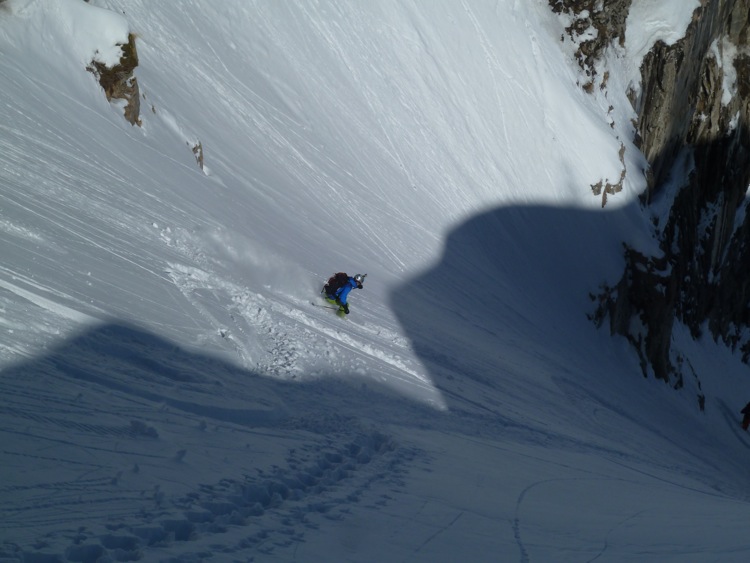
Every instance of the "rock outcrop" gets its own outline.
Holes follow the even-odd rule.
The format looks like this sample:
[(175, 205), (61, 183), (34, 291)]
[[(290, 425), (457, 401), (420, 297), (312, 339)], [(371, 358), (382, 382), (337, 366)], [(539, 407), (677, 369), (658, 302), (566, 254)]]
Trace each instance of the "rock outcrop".
[[(596, 297), (600, 308), (592, 318), (601, 323), (608, 321), (611, 332), (625, 336), (638, 350), (644, 375), (652, 371), (655, 376), (679, 386), (686, 363), (671, 347), (675, 320), (687, 325), (695, 338), (707, 329), (713, 338), (741, 351), (744, 361), (750, 361), (750, 217), (746, 212), (746, 195), (750, 181), (750, 63), (750, 0), (703, 0), (694, 13), (685, 37), (671, 46), (658, 41), (643, 60), (640, 92), (628, 94), (638, 116), (635, 141), (651, 166), (647, 172), (648, 188), (641, 198), (644, 213), (652, 215), (660, 246), (660, 255), (647, 256), (630, 247), (625, 249), (626, 268), (619, 282)], [(632, 0), (548, 0), (551, 8), (571, 21), (566, 30), (578, 47), (577, 60), (588, 81), (581, 85), (591, 92), (603, 50), (613, 44), (623, 45), (627, 35), (626, 21)], [(673, 197), (667, 217), (657, 217), (653, 210), (654, 202)], [(681, 185), (674, 185), (678, 178), (685, 178)]]
[(570, 18), (570, 23), (566, 28), (566, 32), (578, 46), (576, 56), (578, 63), (589, 80), (582, 86), (589, 92), (593, 89), (597, 63), (601, 58), (602, 53), (613, 41), (623, 46), (625, 41), (626, 21), (632, 0), (607, 0), (606, 5), (600, 0), (549, 0), (549, 5), (556, 14), (564, 14)]
[[(655, 376), (669, 382), (681, 381), (680, 362), (670, 347), (675, 319), (685, 324), (696, 338), (707, 329), (713, 337), (742, 352), (744, 362), (750, 359), (750, 217), (746, 212), (748, 185), (750, 181), (750, 50), (747, 37), (750, 30), (750, 0), (703, 0), (695, 11), (685, 37), (670, 47), (659, 41), (646, 56), (641, 67), (642, 79), (640, 94), (630, 96), (638, 116), (636, 141), (650, 165), (647, 191), (641, 196), (644, 213), (650, 213), (655, 201), (674, 198), (665, 220), (653, 219), (662, 252), (657, 256), (646, 256), (631, 248), (626, 248), (626, 268), (619, 282), (599, 296), (601, 308), (595, 317), (601, 321), (608, 317), (611, 331), (626, 336), (639, 351), (645, 376), (651, 368)], [(630, 6), (630, 0), (603, 3), (549, 0), (553, 9), (574, 11), (585, 7), (591, 21), (599, 21), (598, 49), (613, 41), (621, 41), (627, 30), (622, 28), (622, 10)], [(616, 17), (596, 16), (597, 5), (603, 14), (614, 8)], [(585, 53), (578, 61), (587, 64)]]
[(108, 100), (120, 99), (125, 101), (124, 115), (126, 120), (133, 125), (141, 125), (140, 114), (140, 97), (138, 83), (133, 73), (134, 69), (138, 66), (138, 57), (135, 42), (135, 36), (131, 33), (128, 37), (128, 43), (120, 45), (123, 54), (118, 64), (110, 68), (98, 61), (92, 60), (87, 69), (97, 77), (103, 89)]

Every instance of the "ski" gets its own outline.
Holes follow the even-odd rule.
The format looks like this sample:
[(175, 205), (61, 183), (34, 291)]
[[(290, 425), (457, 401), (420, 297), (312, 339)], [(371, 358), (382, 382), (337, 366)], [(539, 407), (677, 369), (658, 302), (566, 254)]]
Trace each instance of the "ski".
[(311, 305), (318, 307), (325, 308), (337, 311), (341, 310), (340, 309), (339, 307), (335, 307), (326, 305), (319, 304), (311, 301)]

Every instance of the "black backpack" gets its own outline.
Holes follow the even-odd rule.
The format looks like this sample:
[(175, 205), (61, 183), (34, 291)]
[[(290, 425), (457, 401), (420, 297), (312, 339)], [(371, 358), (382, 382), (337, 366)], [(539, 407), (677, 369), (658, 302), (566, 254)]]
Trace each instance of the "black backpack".
[(322, 290), (328, 295), (335, 295), (335, 292), (342, 287), (347, 283), (348, 283), (349, 277), (346, 273), (340, 272), (330, 277)]

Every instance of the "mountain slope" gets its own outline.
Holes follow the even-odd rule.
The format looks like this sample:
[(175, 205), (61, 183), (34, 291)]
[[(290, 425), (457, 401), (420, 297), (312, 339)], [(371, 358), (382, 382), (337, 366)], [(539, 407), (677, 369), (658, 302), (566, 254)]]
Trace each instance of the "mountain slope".
[[(732, 355), (678, 333), (678, 345), (696, 369), (722, 372), (707, 385), (708, 409), (699, 414), (692, 381), (680, 395), (641, 378), (637, 360), (624, 343), (599, 332), (586, 316), (595, 308), (588, 295), (622, 272), (621, 243), (656, 248), (634, 197), (645, 185), (642, 158), (632, 144), (631, 110), (614, 77), (609, 90), (586, 95), (569, 55), (559, 48), (562, 23), (540, 2), (374, 4), (185, 1), (178, 12), (146, 1), (8, 0), (0, 6), (0, 76), (5, 102), (0, 106), (3, 263), (0, 268), (3, 452), (2, 555), (9, 558), (192, 560), (509, 560), (628, 560), (647, 550), (658, 560), (741, 560), (745, 554), (747, 438), (737, 431), (737, 405), (728, 399), (750, 394)], [(120, 102), (109, 103), (87, 65), (130, 34), (136, 34), (142, 125), (126, 123)], [(352, 293), (352, 313), (344, 320), (316, 304), (323, 279), (337, 270), (368, 272), (366, 289)], [(627, 172), (622, 191), (603, 200), (589, 186), (620, 179)], [(664, 531), (665, 518), (680, 524)]]

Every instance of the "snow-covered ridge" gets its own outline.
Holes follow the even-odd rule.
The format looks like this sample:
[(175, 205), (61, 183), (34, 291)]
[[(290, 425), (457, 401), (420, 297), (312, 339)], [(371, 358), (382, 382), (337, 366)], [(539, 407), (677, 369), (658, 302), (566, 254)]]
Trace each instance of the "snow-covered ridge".
[(631, 4), (626, 24), (627, 28), (626, 55), (631, 73), (629, 81), (633, 88), (638, 92), (641, 80), (640, 71), (643, 59), (656, 43), (660, 41), (668, 45), (673, 45), (684, 36), (697, 8), (702, 4), (699, 0), (664, 1), (655, 3), (648, 0), (634, 0)]
[(27, 47), (33, 42), (36, 46), (34, 53), (44, 57), (50, 62), (63, 63), (67, 60), (84, 67), (94, 60), (111, 67), (119, 62), (122, 52), (119, 46), (128, 42), (129, 26), (127, 19), (119, 13), (77, 0), (6, 0), (3, 4), (3, 18), (13, 17), (12, 25), (3, 25), (4, 31), (8, 38), (20, 42), (28, 42)]

